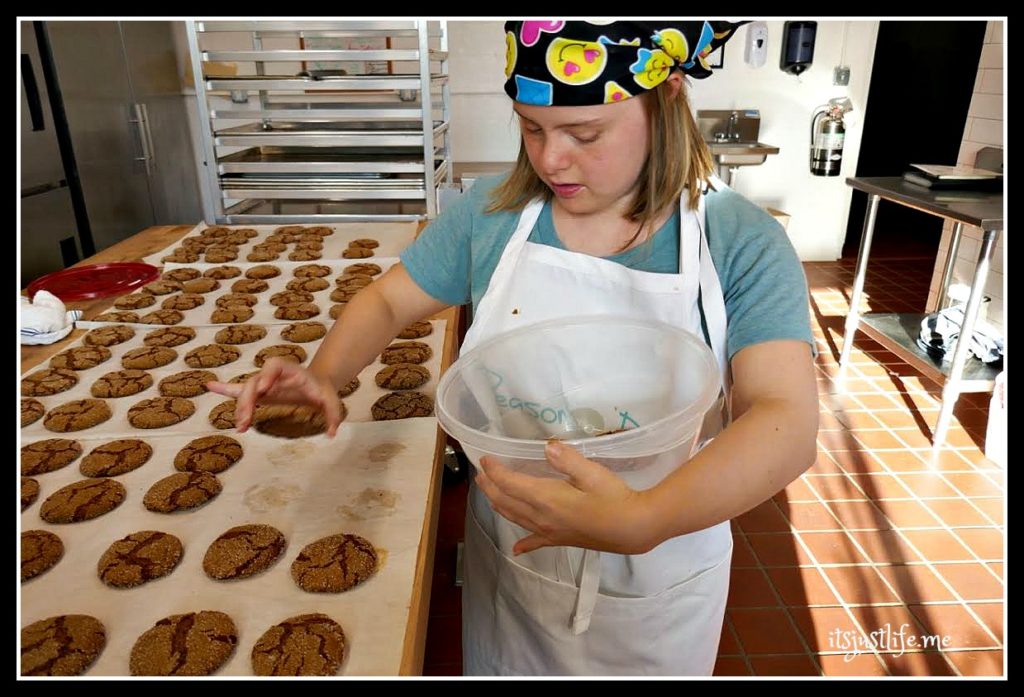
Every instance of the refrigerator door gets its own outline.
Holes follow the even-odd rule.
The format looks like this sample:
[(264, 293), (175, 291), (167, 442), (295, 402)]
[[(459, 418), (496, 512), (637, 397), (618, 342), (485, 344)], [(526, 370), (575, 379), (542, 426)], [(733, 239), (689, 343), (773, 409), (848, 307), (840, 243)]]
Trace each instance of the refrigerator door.
[(172, 23), (164, 21), (120, 21), (134, 100), (141, 105), (150, 158), (149, 181), (156, 224), (180, 224), (201, 219), (202, 215), (193, 148), (189, 127), (190, 118), (175, 55)]
[(145, 165), (143, 133), (135, 120), (134, 104), (118, 22), (96, 21), (55, 22), (49, 20), (46, 24), (89, 219), (96, 248), (103, 249), (152, 225), (154, 217)]
[(40, 276), (76, 263), (82, 256), (75, 216), (60, 153), (33, 24), (23, 21), (20, 28), (22, 57), (21, 62), (20, 202), (18, 224), (20, 260), (19, 287), (24, 287)]

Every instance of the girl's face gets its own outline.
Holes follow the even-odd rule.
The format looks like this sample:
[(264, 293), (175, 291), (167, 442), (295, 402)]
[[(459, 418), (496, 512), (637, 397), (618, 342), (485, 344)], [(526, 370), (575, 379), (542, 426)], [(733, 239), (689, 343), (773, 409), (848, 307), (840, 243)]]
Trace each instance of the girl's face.
[(638, 184), (638, 177), (648, 155), (649, 144), (648, 117), (641, 97), (635, 97), (620, 103), (590, 106), (535, 106), (516, 103), (514, 107), (520, 119), (520, 127), (529, 159), (537, 174), (554, 192), (558, 205), (568, 212), (581, 215), (617, 210), (624, 212), (629, 207)]

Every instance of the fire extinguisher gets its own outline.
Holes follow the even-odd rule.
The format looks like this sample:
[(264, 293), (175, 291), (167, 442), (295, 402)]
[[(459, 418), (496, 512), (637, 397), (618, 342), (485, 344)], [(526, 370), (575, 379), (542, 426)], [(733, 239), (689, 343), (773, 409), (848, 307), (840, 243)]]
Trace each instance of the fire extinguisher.
[(810, 165), (811, 173), (818, 176), (838, 176), (842, 162), (842, 153), (844, 145), (846, 128), (842, 116), (852, 109), (848, 98), (838, 98), (830, 100), (829, 104), (818, 108), (812, 118)]

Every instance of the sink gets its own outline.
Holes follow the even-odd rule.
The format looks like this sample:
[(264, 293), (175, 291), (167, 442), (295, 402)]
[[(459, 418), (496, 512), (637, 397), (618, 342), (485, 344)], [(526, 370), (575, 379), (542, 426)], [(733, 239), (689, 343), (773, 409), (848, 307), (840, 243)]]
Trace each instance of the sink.
[(776, 154), (780, 151), (778, 147), (758, 142), (728, 141), (711, 141), (706, 142), (713, 158), (719, 166), (735, 167), (735, 166), (758, 165), (765, 163), (767, 155)]

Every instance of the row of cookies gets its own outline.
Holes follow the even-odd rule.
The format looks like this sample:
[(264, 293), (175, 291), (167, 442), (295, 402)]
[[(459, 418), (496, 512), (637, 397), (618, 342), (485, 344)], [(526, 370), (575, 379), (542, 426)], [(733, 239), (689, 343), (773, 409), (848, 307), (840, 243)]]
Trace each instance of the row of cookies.
[[(267, 323), (308, 319), (326, 314), (334, 319), (356, 292), (397, 261), (393, 258), (373, 263), (357, 262), (332, 262), (328, 264), (266, 264), (233, 266), (225, 265), (202, 269), (198, 266), (183, 266), (166, 269), (160, 279), (115, 300), (113, 309), (96, 316), (92, 321), (170, 325), (185, 324), (194, 326), (242, 322)], [(335, 276), (335, 286), (332, 291), (327, 276)]]
[(271, 225), (233, 226), (199, 224), (180, 240), (157, 253), (148, 256), (143, 260), (154, 265), (178, 263), (221, 263), (241, 261), (256, 262), (288, 259), (297, 261), (322, 259), (363, 258), (374, 256), (396, 256), (413, 240), (417, 224), (413, 223), (302, 225), (275, 226)]
[[(135, 641), (128, 659), (128, 671), (135, 676), (194, 676), (211, 675), (224, 665), (234, 654), (240, 636), (235, 623), (225, 612), (203, 610), (168, 616), (158, 621)], [(346, 658), (346, 637), (341, 625), (324, 613), (308, 613), (288, 618), (272, 626), (257, 639), (250, 652), (252, 674), (263, 676), (334, 676)], [(107, 643), (107, 629), (100, 620), (88, 615), (61, 615), (39, 620), (21, 630), (22, 657), (20, 674), (70, 676), (84, 674), (103, 651)]]
[[(304, 364), (314, 354), (327, 328), (318, 322), (290, 324), (283, 328), (243, 324), (219, 328), (176, 327), (140, 332), (128, 325), (95, 328), (79, 344), (52, 357), (48, 368), (36, 369), (22, 378), (22, 422), (28, 433), (69, 432), (92, 428), (113, 419), (106, 429), (167, 428), (187, 420), (197, 411), (208, 414), (220, 403), (221, 397), (206, 392), (205, 383), (211, 380), (243, 382), (272, 356)], [(421, 364), (429, 362), (436, 365), (440, 353), (431, 346), (444, 339), (427, 321), (411, 326), (404, 335), (419, 336), (422, 340), (394, 342), (363, 372), (381, 389), (360, 392), (354, 413), (357, 420), (397, 418), (389, 408), (375, 415), (371, 404), (388, 393), (383, 390), (433, 389), (436, 372)], [(208, 430), (208, 426), (188, 424), (188, 431)], [(137, 395), (159, 401), (128, 400)], [(344, 391), (341, 396), (348, 396), (360, 382)], [(303, 343), (280, 343), (281, 339)]]

